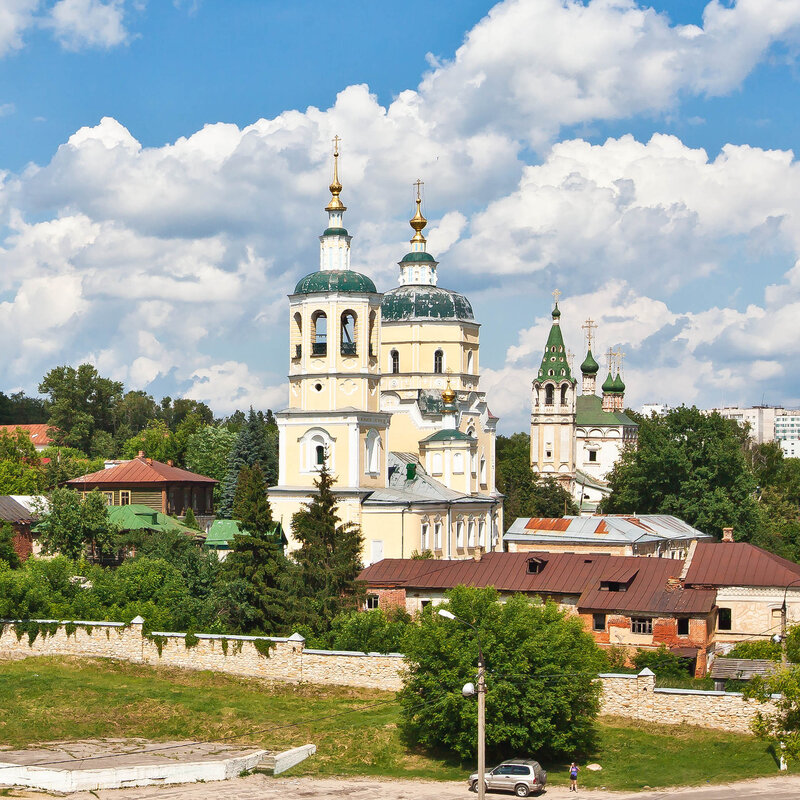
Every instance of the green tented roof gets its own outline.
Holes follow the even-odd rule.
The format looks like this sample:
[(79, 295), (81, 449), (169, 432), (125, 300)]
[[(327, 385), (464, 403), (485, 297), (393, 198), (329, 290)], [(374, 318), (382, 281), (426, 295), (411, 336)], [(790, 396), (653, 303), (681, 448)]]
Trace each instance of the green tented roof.
[(592, 426), (616, 426), (621, 425), (638, 427), (635, 422), (622, 412), (611, 412), (602, 410), (602, 399), (596, 395), (579, 395), (576, 399), (576, 425), (583, 427)]
[(385, 292), (381, 306), (382, 321), (394, 321), (424, 319), (441, 319), (474, 320), (473, 310), (467, 298), (456, 292), (434, 286), (422, 285), (404, 285)]
[(570, 368), (559, 322), (560, 313), (557, 304), (552, 313), (553, 321), (540, 368), (538, 374), (538, 380), (543, 381), (549, 379), (556, 381), (572, 380)]
[(586, 357), (581, 365), (581, 372), (586, 375), (596, 375), (599, 370), (599, 365), (594, 358), (590, 349), (588, 349)]
[(158, 531), (177, 530), (190, 536), (203, 536), (201, 532), (186, 526), (176, 519), (153, 509), (147, 505), (139, 504), (132, 504), (121, 506), (108, 506), (108, 512), (110, 521), (122, 530), (147, 530)]
[(420, 441), (424, 442), (447, 441), (454, 440), (465, 440), (472, 441), (473, 437), (455, 429), (443, 429)]
[(302, 278), (295, 287), (295, 294), (306, 294), (318, 292), (364, 293), (378, 293), (374, 282), (366, 276), (351, 270), (327, 270), (312, 273)]
[(432, 263), (437, 263), (431, 254), (419, 251), (421, 252), (411, 252), (405, 255), (401, 261), (400, 264), (407, 263), (421, 262)]

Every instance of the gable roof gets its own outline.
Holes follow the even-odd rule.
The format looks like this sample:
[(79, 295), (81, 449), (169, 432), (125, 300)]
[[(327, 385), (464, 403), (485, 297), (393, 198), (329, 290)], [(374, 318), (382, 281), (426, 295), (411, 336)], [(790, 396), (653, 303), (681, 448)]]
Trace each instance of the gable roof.
[(686, 585), (723, 586), (758, 586), (785, 587), (793, 581), (800, 580), (800, 564), (780, 557), (749, 543), (739, 542), (698, 542), (685, 578)]
[(4, 431), (13, 434), (16, 429), (21, 429), (28, 435), (30, 440), (34, 446), (43, 447), (49, 446), (52, 442), (49, 436), (48, 431), (49, 425), (45, 423), (39, 424), (6, 424), (0, 425), (0, 432)]
[[(423, 589), (446, 590), (461, 584), (476, 587), (494, 586), (498, 591), (538, 594), (579, 595), (578, 606), (583, 609), (658, 612), (708, 613), (714, 605), (715, 594), (713, 590), (684, 589), (678, 584), (671, 584), (670, 579), (679, 577), (683, 564), (681, 560), (586, 554), (541, 552), (523, 553), (486, 553), (479, 562), (472, 559), (452, 561), (409, 559), (384, 559), (364, 569), (358, 578), (372, 587), (393, 586)], [(610, 591), (599, 588), (602, 580), (615, 580), (616, 575), (627, 575), (631, 580), (626, 592)], [(537, 573), (528, 572), (528, 562), (531, 558), (542, 565)]]
[(30, 523), (38, 518), (27, 508), (11, 496), (0, 496), (0, 521), (16, 523)]
[(66, 481), (66, 485), (74, 488), (91, 487), (109, 485), (123, 485), (146, 484), (163, 486), (169, 483), (202, 483), (210, 485), (218, 483), (215, 479), (172, 466), (158, 461), (141, 456), (113, 467), (95, 472)]
[(599, 396), (592, 394), (581, 394), (576, 399), (576, 425), (580, 427), (602, 426), (626, 426), (639, 427), (636, 423), (623, 412), (619, 411), (605, 411), (602, 407), (602, 400)]
[(178, 520), (142, 504), (130, 504), (122, 506), (108, 506), (109, 520), (123, 530), (143, 530), (160, 531), (175, 530), (195, 538), (204, 538), (204, 533), (186, 526)]

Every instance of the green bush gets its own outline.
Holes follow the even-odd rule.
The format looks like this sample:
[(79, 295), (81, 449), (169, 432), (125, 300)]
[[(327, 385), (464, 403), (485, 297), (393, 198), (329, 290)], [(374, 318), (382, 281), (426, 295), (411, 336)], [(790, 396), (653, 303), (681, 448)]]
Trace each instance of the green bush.
[(632, 660), (638, 672), (648, 667), (660, 678), (672, 677), (677, 678), (691, 677), (689, 661), (681, 658), (673, 653), (662, 644), (655, 650), (638, 649)]
[(728, 658), (747, 659), (757, 659), (780, 660), (781, 654), (781, 645), (770, 640), (764, 640), (762, 641), (747, 641), (738, 643), (726, 654), (722, 657)]

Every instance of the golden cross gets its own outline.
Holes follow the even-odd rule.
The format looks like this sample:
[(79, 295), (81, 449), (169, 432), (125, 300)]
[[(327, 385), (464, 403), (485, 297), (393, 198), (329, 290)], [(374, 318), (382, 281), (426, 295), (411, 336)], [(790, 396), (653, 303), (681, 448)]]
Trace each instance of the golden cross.
[(557, 290), (554, 290), (552, 294), (554, 298), (555, 303), (558, 304), (558, 300), (562, 293), (560, 290), (556, 289)]
[(586, 332), (587, 342), (587, 349), (591, 350), (594, 338), (593, 330), (597, 328), (597, 326), (591, 318), (588, 318), (582, 328)]
[(624, 358), (626, 354), (619, 349), (618, 349), (616, 353), (617, 361), (617, 371), (621, 373)]
[(335, 135), (332, 141), (333, 141), (334, 145), (334, 157), (338, 157), (339, 153), (338, 152), (338, 146), (341, 141), (341, 139), (338, 135)]
[(610, 373), (614, 363), (614, 358), (616, 354), (611, 348), (609, 348), (606, 355), (607, 359), (607, 365)]
[(567, 358), (570, 369), (573, 369), (573, 365), (574, 355), (572, 351), (568, 349), (567, 354)]
[(421, 199), (420, 189), (424, 184), (424, 182), (420, 180), (422, 179), (417, 179), (417, 181), (413, 184), (416, 188), (417, 192), (417, 200)]

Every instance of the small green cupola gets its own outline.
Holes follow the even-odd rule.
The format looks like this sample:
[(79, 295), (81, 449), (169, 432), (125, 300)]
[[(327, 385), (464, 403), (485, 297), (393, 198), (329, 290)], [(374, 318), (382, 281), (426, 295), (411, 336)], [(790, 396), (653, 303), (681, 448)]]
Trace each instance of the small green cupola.
[(587, 352), (586, 357), (581, 365), (581, 372), (585, 375), (596, 375), (599, 370), (599, 365), (594, 358), (590, 348)]
[(543, 381), (550, 379), (556, 381), (573, 380), (560, 326), (560, 319), (561, 313), (556, 302), (551, 315), (553, 321), (546, 345), (541, 365), (538, 374), (538, 380)]
[(620, 394), (624, 394), (625, 390), (625, 385), (621, 377), (619, 371), (613, 381), (613, 392)]
[(610, 369), (607, 377), (602, 385), (602, 390), (604, 394), (611, 394), (616, 391), (615, 386), (615, 380), (612, 376)]

